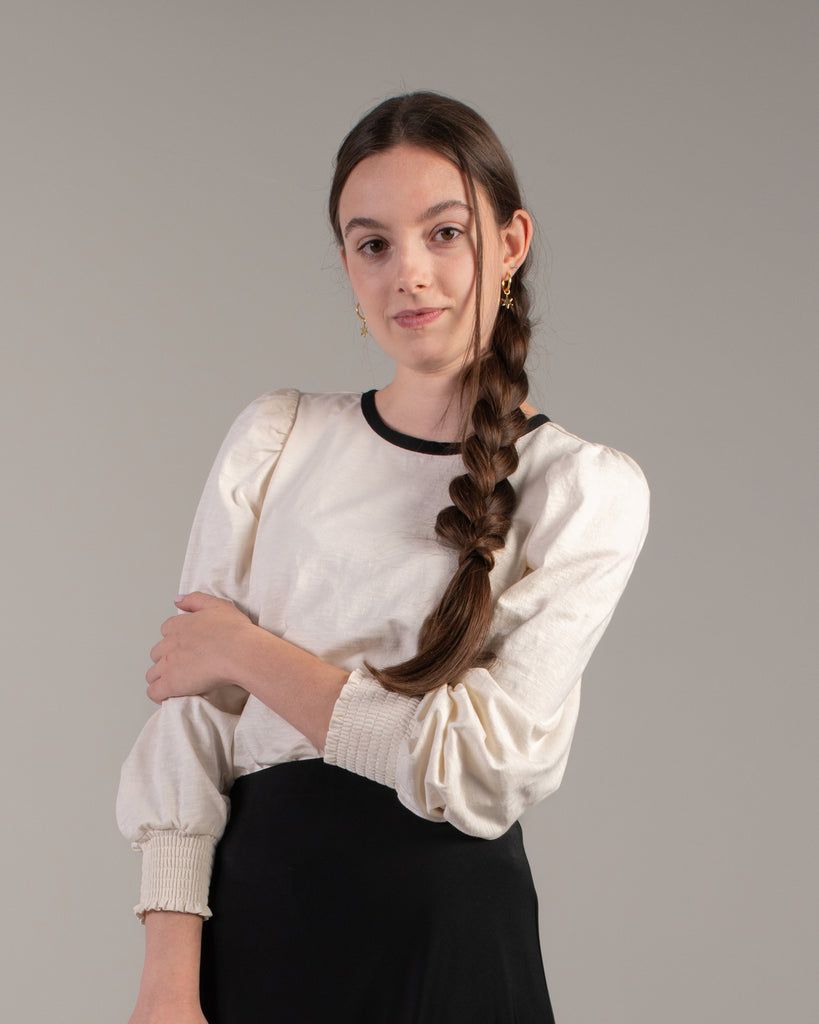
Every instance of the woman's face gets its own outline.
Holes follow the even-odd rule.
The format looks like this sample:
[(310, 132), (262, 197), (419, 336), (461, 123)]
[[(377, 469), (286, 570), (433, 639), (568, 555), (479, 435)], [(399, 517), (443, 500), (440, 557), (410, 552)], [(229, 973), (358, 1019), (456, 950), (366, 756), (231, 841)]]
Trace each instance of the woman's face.
[[(340, 195), (339, 218), (343, 237), (342, 260), (374, 340), (396, 361), (401, 372), (454, 376), (460, 371), (471, 344), (474, 321), (477, 240), (471, 198), (462, 173), (451, 161), (428, 149), (404, 144), (362, 160), (350, 174)], [(498, 308), (502, 280), (515, 264), (522, 264), (529, 238), (528, 215), (519, 210), (508, 227), (498, 228), (490, 203), (478, 188), (484, 248), (484, 272), (481, 323), (484, 344), (490, 336)]]

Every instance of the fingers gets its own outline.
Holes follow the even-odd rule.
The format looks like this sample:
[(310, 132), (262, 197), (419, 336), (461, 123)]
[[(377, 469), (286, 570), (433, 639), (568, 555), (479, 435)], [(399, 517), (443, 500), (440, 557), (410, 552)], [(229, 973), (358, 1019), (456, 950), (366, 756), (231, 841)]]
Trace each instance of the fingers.
[(198, 591), (185, 595), (178, 595), (174, 603), (180, 611), (200, 614), (174, 615), (164, 621), (160, 627), (161, 639), (151, 648), (150, 657), (153, 664), (146, 674), (149, 698), (158, 704), (169, 697), (207, 691), (215, 685), (220, 685), (220, 654), (237, 629), (246, 627), (251, 621), (229, 601)]
[(195, 591), (185, 595), (177, 595), (174, 602), (177, 607), (181, 610), (189, 612), (199, 611), (211, 603), (222, 600), (211, 595), (199, 591)]
[(161, 678), (161, 672), (158, 664), (153, 664), (146, 674), (145, 678), (148, 684), (147, 691), (147, 695), (154, 703), (161, 704), (163, 699), (163, 695), (159, 685)]
[(150, 652), (150, 657), (153, 663), (157, 663), (164, 654), (164, 639), (156, 643)]
[(183, 618), (178, 615), (173, 615), (162, 623), (160, 627), (160, 632), (162, 637), (166, 637), (175, 631), (185, 627), (181, 625), (181, 619)]

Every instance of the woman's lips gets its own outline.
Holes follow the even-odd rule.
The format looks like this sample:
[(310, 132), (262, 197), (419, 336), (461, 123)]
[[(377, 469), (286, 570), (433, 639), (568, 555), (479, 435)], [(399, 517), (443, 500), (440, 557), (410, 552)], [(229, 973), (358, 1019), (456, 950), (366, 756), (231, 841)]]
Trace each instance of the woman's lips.
[(404, 310), (393, 316), (399, 326), (410, 329), (423, 327), (436, 321), (444, 312), (444, 308), (426, 308), (415, 310)]

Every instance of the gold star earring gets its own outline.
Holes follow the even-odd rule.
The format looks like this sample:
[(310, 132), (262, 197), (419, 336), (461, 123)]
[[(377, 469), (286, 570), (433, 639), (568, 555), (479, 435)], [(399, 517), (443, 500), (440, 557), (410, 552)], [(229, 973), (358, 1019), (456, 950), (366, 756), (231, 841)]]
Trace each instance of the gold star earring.
[(361, 326), (360, 333), (362, 337), (366, 337), (368, 333), (367, 323), (366, 318), (361, 312), (359, 303), (356, 302), (355, 311), (361, 322)]
[(503, 308), (508, 310), (511, 309), (514, 303), (514, 299), (511, 294), (511, 287), (512, 273), (510, 271), (502, 282), (502, 290), (500, 304)]

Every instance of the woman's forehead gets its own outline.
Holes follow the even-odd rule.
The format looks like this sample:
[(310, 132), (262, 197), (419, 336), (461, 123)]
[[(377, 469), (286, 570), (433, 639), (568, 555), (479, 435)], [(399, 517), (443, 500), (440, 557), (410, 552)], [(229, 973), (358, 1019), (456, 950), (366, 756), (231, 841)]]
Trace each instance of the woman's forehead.
[(471, 204), (466, 181), (462, 172), (447, 158), (431, 150), (415, 146), (402, 145), (366, 157), (353, 168), (342, 190), (339, 205), (340, 221), (343, 232), (350, 218), (360, 219), (369, 218), (382, 219), (389, 214), (422, 218), (446, 207), (453, 209), (460, 206), (460, 215), (471, 213)]

